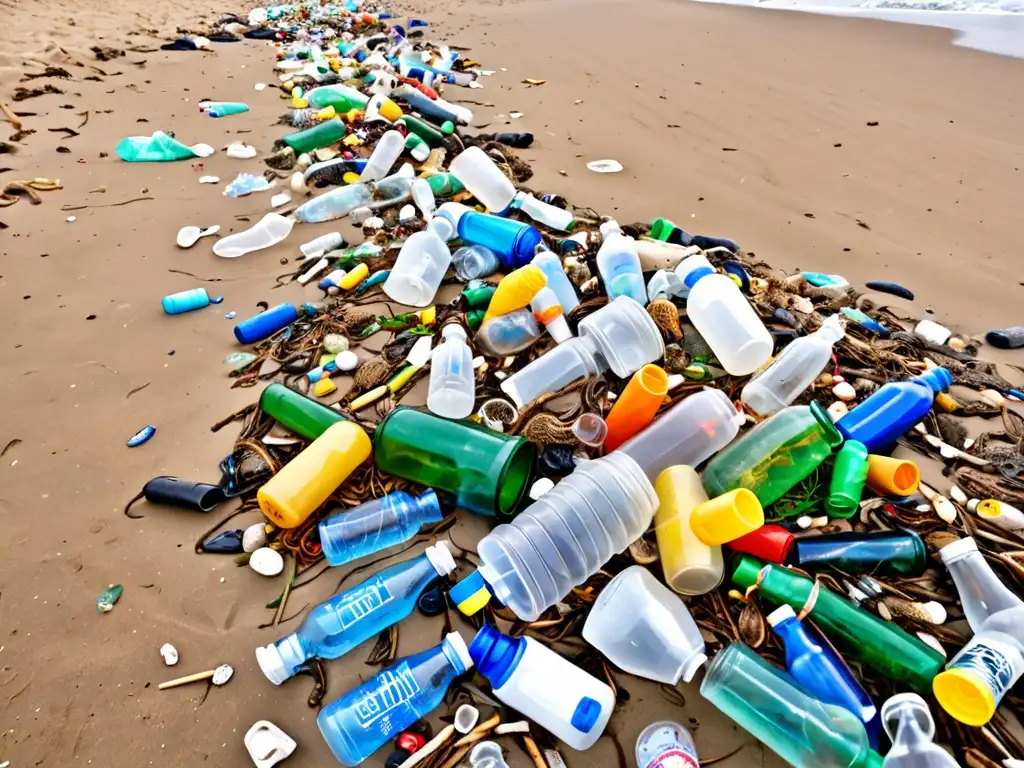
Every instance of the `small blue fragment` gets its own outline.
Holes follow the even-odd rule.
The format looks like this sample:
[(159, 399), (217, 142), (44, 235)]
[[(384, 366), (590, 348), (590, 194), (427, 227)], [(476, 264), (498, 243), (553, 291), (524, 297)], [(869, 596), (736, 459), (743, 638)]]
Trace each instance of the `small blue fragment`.
[(156, 429), (153, 425), (148, 425), (127, 439), (127, 447), (136, 447), (146, 442), (155, 434)]
[(215, 304), (219, 304), (223, 302), (224, 301), (224, 297), (222, 296), (218, 296), (210, 299), (210, 303)]

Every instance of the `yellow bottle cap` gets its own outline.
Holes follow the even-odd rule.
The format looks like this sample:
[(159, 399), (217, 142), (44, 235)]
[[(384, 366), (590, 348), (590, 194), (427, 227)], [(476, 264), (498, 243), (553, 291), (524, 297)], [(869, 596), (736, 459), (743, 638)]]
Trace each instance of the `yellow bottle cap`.
[(342, 142), (345, 146), (351, 147), (360, 146), (363, 142), (359, 137), (354, 134), (349, 134), (344, 138)]
[(449, 592), (450, 599), (464, 615), (470, 616), (482, 610), (490, 600), (490, 593), (485, 582), (479, 572), (475, 570), (465, 578), (456, 583)]
[(967, 670), (955, 668), (944, 671), (933, 679), (933, 692), (940, 705), (954, 718), (970, 726), (980, 727), (989, 722), (995, 712), (997, 703), (991, 690), (979, 676)]
[(360, 178), (360, 174), (350, 171), (343, 174), (343, 182), (346, 184), (354, 184), (359, 182)]
[(321, 121), (330, 119), (336, 117), (336, 112), (333, 106), (329, 106), (320, 110), (316, 114), (316, 120)]
[(431, 306), (417, 312), (423, 325), (428, 326), (433, 324), (436, 320), (436, 306)]
[(308, 107), (308, 100), (303, 97), (292, 97), (292, 107), (298, 109), (303, 109)]

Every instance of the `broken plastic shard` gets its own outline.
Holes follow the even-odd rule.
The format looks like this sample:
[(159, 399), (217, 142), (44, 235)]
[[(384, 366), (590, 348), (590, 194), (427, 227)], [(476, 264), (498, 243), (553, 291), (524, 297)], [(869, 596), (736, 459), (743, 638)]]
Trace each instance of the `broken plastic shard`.
[(284, 240), (290, 233), (294, 225), (295, 221), (275, 213), (268, 213), (250, 229), (221, 239), (214, 245), (213, 250), (214, 254), (226, 258), (236, 258), (257, 250), (268, 248)]
[(126, 443), (128, 447), (136, 447), (146, 442), (152, 437), (156, 430), (154, 426), (150, 425), (147, 425), (129, 438)]
[(246, 352), (236, 352), (228, 355), (223, 359), (223, 363), (234, 366), (232, 372), (236, 372), (241, 371), (257, 359), (257, 355)]
[(106, 613), (111, 611), (121, 596), (123, 591), (123, 585), (112, 585), (99, 596), (96, 603), (96, 606), (99, 613)]
[(617, 161), (610, 159), (598, 160), (587, 163), (587, 168), (592, 171), (599, 173), (615, 173), (623, 171), (623, 166)]
[(257, 192), (265, 191), (274, 185), (261, 175), (240, 173), (234, 180), (225, 187), (223, 194), (230, 197), (235, 198), (242, 197)]
[(296, 748), (296, 742), (270, 721), (262, 720), (257, 722), (249, 729), (244, 738), (244, 744), (257, 768), (269, 768), (285, 759), (293, 753)]
[(164, 643), (159, 650), (159, 651), (166, 665), (171, 666), (175, 665), (179, 659), (179, 654), (175, 647), (169, 643)]
[(186, 226), (181, 228), (177, 235), (176, 242), (179, 247), (184, 248), (189, 248), (197, 242), (201, 238), (206, 236), (216, 234), (220, 229), (220, 225), (215, 225), (204, 229), (196, 226)]
[(237, 159), (250, 159), (256, 157), (257, 151), (253, 146), (244, 144), (243, 142), (236, 141), (228, 145), (226, 149), (226, 156)]
[(233, 669), (230, 665), (224, 664), (217, 667), (212, 678), (212, 683), (217, 686), (221, 686), (227, 683), (233, 675)]
[(454, 725), (457, 732), (461, 734), (467, 734), (471, 732), (476, 725), (479, 719), (479, 710), (471, 704), (463, 704), (457, 710), (454, 717)]

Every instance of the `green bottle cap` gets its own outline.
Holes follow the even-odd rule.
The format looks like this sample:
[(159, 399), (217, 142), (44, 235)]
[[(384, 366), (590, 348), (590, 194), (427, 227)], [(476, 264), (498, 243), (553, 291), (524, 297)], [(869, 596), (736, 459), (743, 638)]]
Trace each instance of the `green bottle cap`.
[(441, 131), (446, 135), (452, 135), (455, 131), (455, 126), (452, 121), (448, 120), (443, 123), (441, 127)]
[(663, 218), (659, 218), (652, 221), (650, 237), (662, 241), (666, 241), (676, 227), (674, 223), (667, 219)]

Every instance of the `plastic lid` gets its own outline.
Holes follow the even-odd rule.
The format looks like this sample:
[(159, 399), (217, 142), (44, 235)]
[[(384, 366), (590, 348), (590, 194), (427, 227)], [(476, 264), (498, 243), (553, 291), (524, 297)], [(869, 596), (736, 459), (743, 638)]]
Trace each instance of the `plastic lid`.
[(954, 718), (968, 725), (978, 727), (985, 725), (994, 715), (997, 703), (991, 690), (978, 675), (963, 669), (954, 668), (945, 670), (933, 679), (933, 692), (941, 706)]
[(463, 666), (465, 672), (474, 666), (474, 660), (470, 654), (466, 644), (460, 633), (456, 631), (450, 633), (445, 637), (445, 641), (452, 650), (454, 650)]
[(929, 386), (936, 392), (947, 389), (953, 384), (953, 377), (948, 369), (941, 367), (937, 367), (929, 371), (916, 377), (915, 380), (921, 381)]
[(443, 216), (435, 216), (428, 222), (428, 228), (435, 232), (442, 240), (447, 241), (451, 238), (455, 230), (453, 223), (449, 217)]
[(478, 669), (489, 681), (494, 689), (500, 688), (509, 680), (525, 651), (527, 639), (507, 637), (490, 626), (484, 625), (478, 632), (469, 646), (469, 652)]
[(273, 643), (263, 647), (257, 647), (255, 651), (258, 664), (265, 675), (273, 684), (280, 685), (289, 679), (290, 675), (283, 659), (275, 644)]
[(449, 596), (460, 612), (467, 616), (475, 614), (484, 608), (490, 600), (490, 594), (485, 581), (478, 570), (475, 570), (456, 584), (449, 592)]
[(602, 223), (599, 228), (601, 234), (603, 238), (607, 238), (610, 234), (617, 233), (621, 233), (621, 229), (618, 223), (613, 218), (607, 221)]
[(957, 540), (939, 550), (940, 556), (943, 562), (947, 566), (960, 559), (970, 554), (978, 551), (977, 545), (973, 538), (969, 537), (965, 537)]
[(601, 706), (599, 702), (592, 698), (584, 696), (578, 703), (571, 718), (570, 724), (577, 730), (583, 733), (589, 733), (593, 728), (599, 719), (601, 712)]
[(981, 512), (982, 516), (990, 517), (994, 517), (998, 516), (999, 508), (992, 506), (991, 500), (970, 499), (966, 505), (967, 512), (978, 513), (979, 508), (986, 510)]
[(796, 617), (795, 612), (791, 606), (784, 604), (769, 614), (766, 618), (767, 621), (770, 626), (774, 627), (785, 620)]
[(667, 219), (663, 218), (659, 218), (652, 221), (650, 235), (653, 238), (660, 241), (666, 241), (676, 227), (674, 223)]
[(446, 541), (438, 541), (433, 545), (426, 548), (425, 553), (431, 564), (440, 576), (446, 576), (455, 570), (456, 566), (454, 558), (449, 550)]

